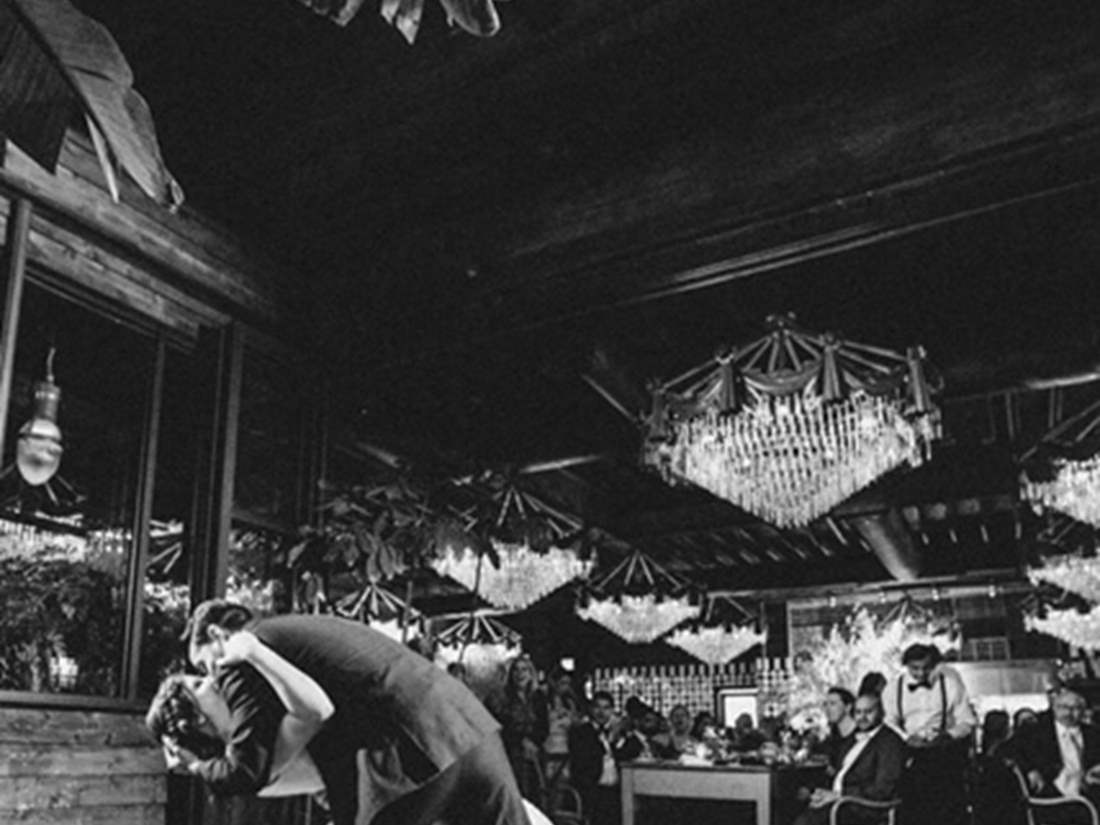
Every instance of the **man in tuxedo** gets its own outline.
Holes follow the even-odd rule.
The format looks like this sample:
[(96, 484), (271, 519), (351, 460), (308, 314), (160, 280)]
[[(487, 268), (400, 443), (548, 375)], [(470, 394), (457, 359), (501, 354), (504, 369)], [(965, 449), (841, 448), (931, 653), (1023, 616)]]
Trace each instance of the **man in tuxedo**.
[[(1052, 695), (1050, 712), (1041, 715), (1039, 721), (1022, 732), (1015, 745), (1015, 756), (1018, 764), (1025, 775), (1032, 795), (1050, 797), (1087, 797), (1095, 804), (1100, 802), (1100, 786), (1094, 783), (1100, 780), (1100, 731), (1082, 722), (1087, 703), (1079, 693), (1067, 688), (1062, 688)], [(1051, 813), (1070, 813), (1057, 811)]]
[[(527, 815), (499, 735), (499, 725), (468, 689), (417, 653), (362, 624), (329, 616), (282, 616), (254, 621), (247, 608), (213, 599), (197, 606), (187, 627), (190, 659), (195, 666), (213, 675), (228, 637), (244, 628), (318, 683), (334, 704), (335, 712), (307, 747), (325, 784), (334, 825), (425, 825), (439, 821), (477, 825), (528, 825)], [(216, 685), (229, 706), (232, 730), (224, 756), (199, 762), (194, 769), (218, 794), (254, 794), (267, 784), (274, 742), (284, 709), (271, 692), (259, 689), (247, 665), (232, 665), (217, 672)]]
[(645, 747), (643, 739), (629, 728), (629, 718), (615, 719), (613, 697), (607, 691), (596, 691), (590, 709), (590, 718), (570, 729), (568, 742), (571, 781), (581, 796), (585, 812), (591, 825), (617, 825), (621, 820), (621, 806), (618, 762), (633, 760), (641, 755)]
[(965, 687), (957, 671), (942, 663), (939, 651), (935, 646), (917, 643), (909, 646), (903, 653), (904, 672), (888, 682), (883, 692), (887, 723), (902, 733), (908, 750), (909, 762), (901, 791), (903, 802), (900, 819), (912, 825), (961, 825), (967, 819), (967, 803), (964, 779), (968, 761), (970, 739), (977, 722)]
[[(796, 821), (795, 825), (828, 825), (831, 805), (843, 795), (881, 802), (895, 798), (906, 759), (906, 749), (901, 737), (892, 729), (883, 724), (884, 713), (881, 699), (875, 694), (865, 694), (857, 698), (853, 713), (856, 726), (855, 742), (844, 754), (838, 771), (830, 789), (817, 788), (811, 794), (808, 808)], [(844, 825), (867, 825), (883, 820), (883, 812), (850, 804), (840, 807), (838, 821)]]

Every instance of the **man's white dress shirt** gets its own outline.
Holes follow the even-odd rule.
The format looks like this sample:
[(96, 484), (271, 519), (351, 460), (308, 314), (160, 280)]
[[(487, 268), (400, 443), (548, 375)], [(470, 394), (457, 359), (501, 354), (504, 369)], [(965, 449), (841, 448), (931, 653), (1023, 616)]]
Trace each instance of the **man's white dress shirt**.
[(1063, 768), (1054, 781), (1055, 787), (1065, 796), (1080, 796), (1083, 773), (1082, 759), (1083, 749), (1083, 736), (1080, 728), (1066, 726), (1056, 722), (1055, 727)]
[(929, 686), (916, 686), (906, 671), (888, 682), (882, 697), (886, 714), (885, 721), (906, 737), (916, 734), (931, 738), (942, 730), (954, 739), (961, 739), (970, 735), (977, 723), (966, 689), (956, 670), (944, 665), (938, 665), (929, 676)]
[(861, 753), (881, 727), (880, 725), (870, 731), (857, 731), (855, 735), (855, 741), (852, 747), (846, 752), (840, 768), (834, 779), (833, 786), (833, 791), (838, 794), (842, 794), (844, 778)]

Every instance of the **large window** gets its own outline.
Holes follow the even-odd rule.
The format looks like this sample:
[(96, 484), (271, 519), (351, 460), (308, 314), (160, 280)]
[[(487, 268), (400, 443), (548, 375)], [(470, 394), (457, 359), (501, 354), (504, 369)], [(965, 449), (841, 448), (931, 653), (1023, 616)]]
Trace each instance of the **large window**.
[[(155, 367), (156, 340), (28, 282), (22, 301), (0, 484), (0, 566), (0, 689), (71, 693), (116, 697), (123, 694), (129, 572), (134, 550), (135, 518), (150, 389)], [(52, 411), (41, 402), (51, 365), (54, 386), (61, 391), (56, 420), (63, 448), (59, 467), (52, 473), (36, 450), (50, 450), (49, 428), (43, 422)]]
[[(292, 604), (286, 578), (286, 550), (308, 513), (309, 438), (305, 438), (301, 373), (269, 354), (279, 346), (191, 297), (184, 299), (166, 284), (163, 303), (147, 261), (67, 226), (52, 238), (53, 216), (31, 215), (28, 264), (3, 267), (12, 280), (0, 297), (0, 424), (4, 437), (0, 460), (0, 701), (71, 706), (125, 706), (150, 698), (164, 675), (185, 665), (181, 632), (195, 600), (225, 593), (266, 612), (285, 612)], [(6, 218), (30, 213), (0, 200), (0, 230), (11, 247), (3, 251), (17, 263), (23, 222)]]

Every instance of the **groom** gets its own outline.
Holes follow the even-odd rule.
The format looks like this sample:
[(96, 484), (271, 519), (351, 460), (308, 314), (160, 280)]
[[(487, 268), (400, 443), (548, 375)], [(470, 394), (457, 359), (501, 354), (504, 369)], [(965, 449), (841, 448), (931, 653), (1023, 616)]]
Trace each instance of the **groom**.
[[(325, 783), (334, 825), (426, 825), (438, 820), (473, 825), (528, 825), (523, 802), (501, 742), (498, 724), (468, 689), (421, 656), (364, 625), (336, 617), (291, 615), (255, 620), (245, 607), (220, 600), (209, 600), (197, 606), (185, 632), (192, 664), (212, 675), (229, 635), (246, 627), (264, 643), (316, 681), (332, 700), (336, 711), (307, 747)], [(255, 689), (255, 683), (243, 677), (241, 666), (230, 666), (218, 674), (218, 686), (232, 711), (231, 737), (223, 757), (199, 762), (194, 771), (221, 794), (254, 794), (266, 784), (282, 708), (271, 709), (272, 693)]]

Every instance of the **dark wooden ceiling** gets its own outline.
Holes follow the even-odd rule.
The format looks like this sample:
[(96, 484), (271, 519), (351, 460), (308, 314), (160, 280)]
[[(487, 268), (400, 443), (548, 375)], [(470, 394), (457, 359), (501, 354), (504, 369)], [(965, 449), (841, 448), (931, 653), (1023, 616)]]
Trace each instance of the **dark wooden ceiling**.
[[(934, 467), (876, 489), (852, 508), (900, 507), (932, 573), (1017, 565), (1020, 532), (1013, 457), (1051, 418), (1026, 407), (1048, 402), (1050, 393), (1002, 395), (1050, 377), (1094, 373), (1100, 368), (1100, 291), (1094, 283), (1100, 240), (1100, 7), (1082, 0), (1060, 3), (869, 0), (825, 4), (791, 0), (519, 0), (500, 5), (504, 29), (486, 41), (450, 31), (432, 0), (421, 36), (412, 48), (368, 10), (341, 30), (289, 0), (152, 4), (129, 0), (80, 0), (115, 32), (154, 111), (167, 160), (195, 204), (282, 253), (302, 274), (301, 334), (337, 373), (347, 432), (426, 460), (494, 466), (597, 453), (606, 460), (530, 477), (540, 492), (683, 570), (728, 586), (794, 577), (811, 581), (885, 576), (844, 516), (783, 535), (698, 491), (671, 489), (636, 469), (637, 429), (593, 390), (588, 375), (637, 412), (645, 379), (673, 374), (730, 343), (757, 336), (766, 314), (795, 310), (806, 325), (897, 349), (921, 342), (944, 374), (956, 441)], [(974, 424), (1023, 416), (1028, 427)]]

